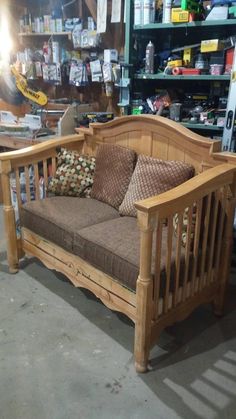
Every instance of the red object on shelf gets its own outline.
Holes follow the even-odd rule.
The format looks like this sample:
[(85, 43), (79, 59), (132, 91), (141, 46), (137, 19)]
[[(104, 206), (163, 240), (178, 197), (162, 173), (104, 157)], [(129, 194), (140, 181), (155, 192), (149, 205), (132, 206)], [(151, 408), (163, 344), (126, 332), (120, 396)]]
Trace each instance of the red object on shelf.
[(232, 69), (233, 62), (234, 48), (228, 48), (230, 49), (226, 50), (225, 55), (225, 74), (230, 74)]
[(190, 68), (183, 68), (182, 70), (182, 74), (185, 75), (199, 75), (201, 74), (201, 70), (200, 69)]

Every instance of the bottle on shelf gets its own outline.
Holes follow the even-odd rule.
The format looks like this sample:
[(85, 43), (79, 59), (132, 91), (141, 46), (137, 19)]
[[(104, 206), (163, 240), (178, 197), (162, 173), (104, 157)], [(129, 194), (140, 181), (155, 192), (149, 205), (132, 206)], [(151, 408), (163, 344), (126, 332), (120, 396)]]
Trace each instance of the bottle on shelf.
[(150, 40), (146, 47), (145, 62), (145, 73), (152, 74), (154, 73), (154, 45)]

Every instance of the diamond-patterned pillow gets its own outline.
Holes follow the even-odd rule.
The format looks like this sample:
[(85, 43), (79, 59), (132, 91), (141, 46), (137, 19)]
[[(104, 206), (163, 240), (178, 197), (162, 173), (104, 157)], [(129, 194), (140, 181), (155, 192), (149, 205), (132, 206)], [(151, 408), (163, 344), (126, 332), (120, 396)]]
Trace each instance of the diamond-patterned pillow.
[(96, 158), (96, 167), (95, 171), (94, 182), (91, 193), (91, 197), (106, 203), (118, 209), (125, 196), (134, 168), (136, 156), (136, 153), (132, 150), (112, 144), (101, 144), (98, 148)]
[(56, 195), (71, 196), (84, 196), (89, 197), (93, 181), (95, 166), (95, 158), (87, 155), (80, 155), (78, 152), (65, 149), (61, 149), (57, 157), (57, 167), (55, 177), (51, 178), (49, 182), (47, 191)]
[(134, 206), (135, 202), (149, 197), (157, 195), (169, 190), (191, 178), (194, 174), (194, 167), (181, 161), (166, 161), (139, 154), (135, 169), (133, 174), (126, 194), (122, 203), (119, 208), (119, 214), (127, 216), (136, 216), (137, 212)]

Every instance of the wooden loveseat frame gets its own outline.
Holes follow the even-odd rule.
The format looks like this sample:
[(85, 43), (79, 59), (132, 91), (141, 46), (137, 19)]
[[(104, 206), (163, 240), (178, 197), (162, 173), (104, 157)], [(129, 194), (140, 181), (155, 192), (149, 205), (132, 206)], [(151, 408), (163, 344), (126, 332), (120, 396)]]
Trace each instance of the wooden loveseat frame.
[[(155, 344), (161, 332), (165, 327), (185, 318), (200, 304), (212, 302), (216, 314), (222, 314), (226, 291), (231, 257), (234, 213), (236, 198), (236, 157), (233, 153), (221, 152), (221, 141), (213, 141), (200, 136), (165, 118), (153, 116), (129, 116), (119, 118), (105, 124), (93, 124), (89, 130), (82, 130), (77, 134), (48, 141), (22, 150), (0, 154), (0, 167), (3, 195), (3, 205), (7, 245), (7, 254), (10, 272), (17, 273), (19, 265), (19, 259), (25, 254), (34, 256), (41, 260), (47, 267), (61, 272), (67, 276), (75, 286), (89, 289), (110, 308), (122, 312), (135, 322), (134, 356), (137, 372), (147, 371), (150, 350)], [(39, 168), (43, 170), (44, 179), (47, 184), (49, 164), (55, 174), (57, 149), (62, 146), (92, 155), (96, 154), (97, 145), (105, 142), (113, 143), (133, 149), (138, 153), (166, 160), (180, 160), (193, 164), (197, 175), (183, 184), (158, 196), (148, 198), (137, 203), (137, 220), (140, 231), (140, 264), (136, 292), (121, 285), (118, 281), (94, 267), (84, 260), (25, 228), (22, 228), (20, 239), (16, 234), (15, 213), (12, 205), (10, 179), (13, 172), (15, 173), (18, 206), (20, 211), (22, 205), (20, 195), (20, 171), (24, 170), (26, 181), (26, 199), (30, 200), (29, 166), (33, 164), (35, 180), (35, 198), (39, 200)], [(167, 223), (167, 245), (165, 263), (165, 285), (164, 292), (160, 293), (162, 277), (161, 259), (162, 245), (162, 230)], [(186, 244), (184, 249), (181, 244), (183, 219), (185, 208), (189, 208)], [(173, 276), (173, 218), (177, 212), (179, 218), (174, 259), (174, 279)], [(193, 245), (191, 225), (194, 207), (196, 212), (196, 219)]]

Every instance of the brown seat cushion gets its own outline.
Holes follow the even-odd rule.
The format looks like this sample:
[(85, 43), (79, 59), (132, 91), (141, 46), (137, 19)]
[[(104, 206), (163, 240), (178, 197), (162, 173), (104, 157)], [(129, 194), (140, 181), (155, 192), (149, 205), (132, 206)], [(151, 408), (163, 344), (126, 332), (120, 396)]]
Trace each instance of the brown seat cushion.
[(181, 161), (166, 161), (139, 154), (136, 166), (134, 171), (126, 194), (122, 203), (119, 208), (120, 215), (132, 216), (136, 216), (137, 212), (134, 206), (134, 203), (140, 200), (160, 194), (186, 181), (194, 175), (194, 167)]
[(21, 222), (23, 226), (28, 228), (46, 239), (51, 241), (65, 249), (71, 251), (73, 250), (73, 232), (88, 226), (118, 217), (120, 216), (115, 209), (108, 205), (92, 199), (67, 197), (61, 197), (53, 197), (27, 203), (22, 207)]
[[(115, 219), (94, 225), (83, 229), (75, 233), (74, 238), (74, 253), (81, 257), (99, 269), (116, 279), (131, 290), (136, 290), (136, 282), (138, 277), (139, 271), (140, 243), (140, 233), (137, 224), (136, 218), (130, 217), (121, 217)], [(163, 246), (161, 265), (163, 269), (166, 260), (167, 244), (167, 227), (164, 227), (162, 240)], [(173, 274), (175, 269), (174, 258), (174, 253), (176, 250), (176, 241), (173, 236), (173, 257), (172, 268)], [(165, 273), (163, 272), (160, 292), (163, 295), (165, 284)], [(152, 266), (152, 272), (154, 273), (155, 262), (153, 257)]]
[(133, 150), (111, 144), (101, 144), (98, 148), (96, 159), (96, 166), (95, 170), (94, 181), (91, 192), (91, 197), (98, 200), (106, 203), (118, 209), (125, 196), (134, 169), (136, 154)]

